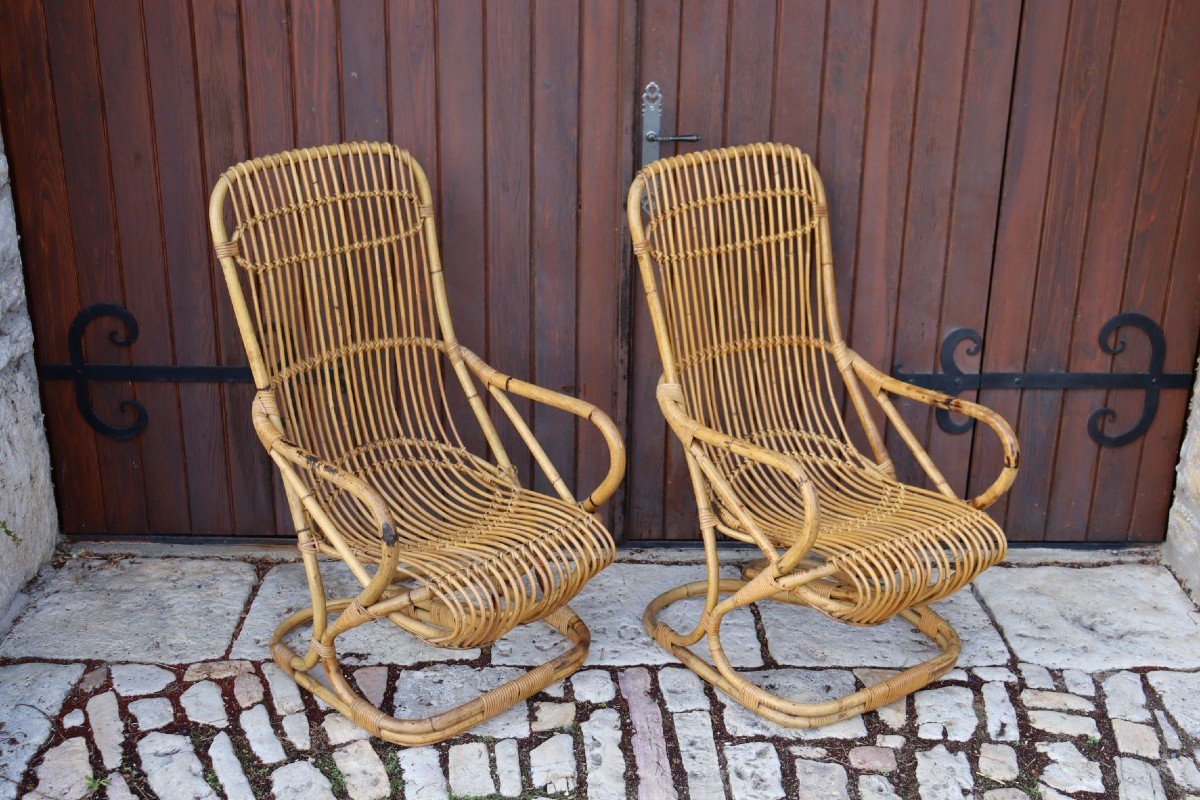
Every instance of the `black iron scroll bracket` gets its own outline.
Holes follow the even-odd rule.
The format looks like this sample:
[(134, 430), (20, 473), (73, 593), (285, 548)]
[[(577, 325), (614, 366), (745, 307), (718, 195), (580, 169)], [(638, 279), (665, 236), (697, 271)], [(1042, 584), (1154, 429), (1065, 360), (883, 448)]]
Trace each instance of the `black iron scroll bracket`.
[[(969, 355), (979, 354), (983, 338), (976, 330), (961, 328), (950, 331), (940, 345), (939, 358), (942, 373), (909, 375), (898, 363), (893, 370), (895, 377), (908, 383), (952, 395), (971, 390), (994, 389), (1056, 390), (1089, 389), (1139, 390), (1143, 392), (1142, 412), (1135, 424), (1122, 433), (1111, 434), (1104, 431), (1104, 421), (1116, 419), (1116, 412), (1110, 407), (1095, 408), (1087, 420), (1088, 435), (1100, 446), (1114, 448), (1128, 444), (1145, 434), (1157, 414), (1160, 391), (1166, 389), (1189, 389), (1193, 379), (1189, 373), (1164, 373), (1166, 342), (1160, 326), (1148, 317), (1135, 311), (1114, 315), (1100, 329), (1098, 343), (1103, 352), (1114, 356), (1124, 351), (1127, 343), (1117, 333), (1119, 328), (1130, 327), (1140, 330), (1147, 338), (1151, 349), (1147, 372), (1082, 373), (1078, 372), (996, 372), (964, 373), (956, 363), (956, 351), (962, 342), (970, 342), (965, 351)], [(935, 414), (939, 427), (948, 433), (961, 434), (971, 429), (974, 420), (956, 422), (946, 410), (938, 409)]]
[(186, 382), (233, 383), (252, 382), (250, 368), (226, 366), (89, 364), (85, 359), (84, 342), (86, 330), (94, 321), (106, 317), (118, 320), (124, 332), (113, 329), (106, 334), (109, 342), (120, 347), (128, 347), (138, 339), (139, 325), (133, 315), (121, 305), (100, 302), (82, 309), (73, 320), (68, 333), (69, 364), (49, 364), (41, 366), (40, 373), (44, 380), (69, 380), (73, 382), (77, 407), (87, 424), (102, 435), (119, 440), (133, 439), (144, 431), (148, 423), (148, 413), (142, 403), (132, 399), (121, 400), (118, 407), (122, 414), (132, 415), (132, 422), (120, 426), (108, 424), (97, 415), (91, 401), (89, 384), (93, 382)]

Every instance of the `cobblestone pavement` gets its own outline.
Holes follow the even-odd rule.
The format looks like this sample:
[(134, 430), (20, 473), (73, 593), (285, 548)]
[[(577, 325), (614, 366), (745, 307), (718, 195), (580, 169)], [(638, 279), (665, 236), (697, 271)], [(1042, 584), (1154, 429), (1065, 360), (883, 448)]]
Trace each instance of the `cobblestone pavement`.
[[(641, 630), (640, 613), (651, 595), (703, 574), (698, 550), (628, 550), (572, 604), (594, 632), (593, 650), (583, 671), (467, 734), (435, 747), (403, 749), (372, 739), (288, 681), (266, 656), (264, 644), (277, 620), (306, 601), (300, 569), (287, 549), (81, 547), (41, 573), (0, 626), (0, 749), (0, 798), (385, 798), (600, 798), (772, 800), (776, 798), (892, 800), (1067, 798), (1200, 798), (1200, 612), (1151, 550), (1081, 552), (1023, 550), (939, 608), (965, 639), (959, 669), (903, 702), (818, 730), (789, 730), (764, 722), (709, 688), (658, 649)], [(727, 650), (760, 683), (801, 699), (832, 696), (928, 656), (928, 647), (903, 624), (853, 630), (788, 605), (746, 608), (727, 622)], [(430, 649), (378, 622), (340, 639), (359, 690), (394, 713), (424, 714), (447, 707), (566, 646), (546, 628), (516, 632), (488, 650), (453, 652)], [(331, 592), (350, 579), (330, 562)], [(677, 625), (699, 606), (672, 608)]]

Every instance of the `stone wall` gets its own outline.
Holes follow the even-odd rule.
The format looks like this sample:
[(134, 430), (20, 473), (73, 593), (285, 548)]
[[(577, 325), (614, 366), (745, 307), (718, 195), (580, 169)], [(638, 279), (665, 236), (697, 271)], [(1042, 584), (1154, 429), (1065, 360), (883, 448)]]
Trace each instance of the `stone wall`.
[(0, 619), (13, 596), (52, 554), (59, 530), (50, 474), (50, 462), (33, 356), (33, 335), (27, 307), (7, 161), (0, 139)]
[(1193, 393), (1184, 441), (1177, 469), (1177, 479), (1174, 502), (1170, 513), (1166, 543), (1163, 552), (1164, 559), (1194, 594), (1200, 594), (1200, 369), (1198, 369), (1198, 379)]

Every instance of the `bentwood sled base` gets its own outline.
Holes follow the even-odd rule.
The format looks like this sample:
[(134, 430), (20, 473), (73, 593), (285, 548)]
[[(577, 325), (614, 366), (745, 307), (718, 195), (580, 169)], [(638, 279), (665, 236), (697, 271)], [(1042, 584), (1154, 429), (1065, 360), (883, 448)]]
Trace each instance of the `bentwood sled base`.
[[(929, 605), (955, 592), (1005, 556), (1006, 540), (996, 523), (982, 512), (1011, 485), (1017, 470), (1018, 444), (1010, 427), (998, 415), (978, 405), (906, 384), (875, 369), (847, 346), (839, 324), (825, 191), (810, 158), (791, 146), (762, 144), (693, 153), (653, 162), (637, 173), (628, 196), (628, 220), (664, 371), (656, 393), (665, 419), (684, 447), (706, 550), (707, 579), (668, 590), (645, 608), (644, 625), (658, 643), (710, 683), (767, 719), (792, 727), (817, 727), (884, 705), (944, 675), (955, 664), (961, 645), (956, 632)], [(874, 625), (899, 615), (938, 645), (936, 657), (851, 694), (822, 702), (800, 702), (778, 696), (750, 682), (732, 667), (722, 647), (721, 622), (734, 609), (768, 599), (805, 606), (850, 625)], [(1005, 460), (996, 482), (968, 503), (958, 499), (893, 404), (893, 395), (963, 414), (986, 423), (1000, 438)], [(916, 458), (935, 491), (899, 483), (868, 402), (868, 395)], [(759, 547), (764, 555), (737, 580), (720, 578), (716, 532)], [(658, 617), (673, 602), (692, 596), (705, 596), (704, 609), (694, 629), (679, 633)], [(867, 457), (853, 445), (843, 407), (851, 409), (872, 454)], [(709, 663), (690, 649), (705, 636), (713, 659)]]
[[(576, 670), (588, 653), (589, 631), (567, 604), (614, 556), (614, 540), (593, 513), (617, 488), (624, 471), (623, 441), (610, 419), (592, 405), (501, 374), (456, 343), (438, 249), (430, 187), (420, 166), (407, 152), (387, 144), (363, 143), (304, 149), (248, 161), (231, 168), (218, 179), (209, 204), (212, 234), (258, 391), (252, 409), (255, 431), (281, 471), (313, 604), (284, 620), (270, 640), (272, 658), (294, 679), (372, 734), (400, 744), (419, 745), (444, 740), (499, 713)], [(354, 690), (339, 667), (337, 636), (378, 619), (442, 648), (473, 648), (488, 645), (517, 626), (542, 619), (574, 643), (567, 652), (458, 707), (425, 719), (398, 719), (383, 713)], [(587, 419), (599, 429), (610, 451), (610, 470), (591, 495), (576, 501), (510, 399), (513, 394)], [(477, 385), (508, 418), (557, 493), (553, 498), (522, 487)], [(343, 561), (363, 587), (353, 597), (326, 599), (317, 554)], [(478, 424), (495, 461), (487, 461), (466, 450), (455, 425)], [(311, 624), (311, 641), (299, 654), (285, 642), (289, 631)], [(465, 399), (466, 419), (454, 419), (454, 393)], [(329, 685), (312, 674), (320, 664)]]

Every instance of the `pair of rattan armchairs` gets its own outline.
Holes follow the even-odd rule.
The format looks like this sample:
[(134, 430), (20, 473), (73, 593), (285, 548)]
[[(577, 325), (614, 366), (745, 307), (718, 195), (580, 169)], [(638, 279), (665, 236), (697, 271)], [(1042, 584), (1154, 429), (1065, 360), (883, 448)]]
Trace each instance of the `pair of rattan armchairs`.
[[(258, 391), (252, 409), (255, 430), (281, 472), (313, 603), (282, 622), (270, 641), (272, 658), (299, 683), (372, 734), (407, 746), (437, 742), (472, 727), (575, 671), (586, 658), (590, 632), (567, 603), (615, 557), (614, 540), (593, 512), (613, 495), (624, 474), (623, 435), (596, 406), (501, 374), (457, 342), (451, 320), (428, 180), (410, 153), (388, 144), (356, 143), (287, 152), (238, 164), (220, 177), (209, 204), (212, 233)], [(982, 510), (1009, 486), (1016, 471), (1017, 441), (1003, 420), (980, 406), (906, 385), (874, 369), (847, 347), (839, 328), (825, 193), (811, 161), (794, 147), (764, 144), (689, 154), (655, 162), (638, 172), (628, 197), (629, 223), (664, 367), (657, 400), (687, 456), (707, 558), (707, 579), (664, 592), (645, 610), (644, 625), (655, 640), (709, 682), (762, 716), (788, 726), (817, 727), (883, 705), (943, 675), (957, 661), (960, 639), (929, 604), (961, 588), (1005, 554), (1005, 537)], [(813, 704), (781, 698), (751, 683), (732, 667), (721, 646), (721, 620), (735, 608), (768, 599), (804, 605), (851, 625), (872, 625), (900, 615), (937, 644), (936, 657), (845, 697)], [(396, 719), (371, 704), (347, 681), (338, 662), (337, 637), (381, 617), (432, 645), (449, 648), (485, 647), (525, 622), (545, 621), (574, 644), (561, 655), (458, 707), (425, 719)], [(993, 486), (968, 503), (957, 499), (889, 399), (894, 394), (980, 419), (997, 431), (1006, 452), (1003, 470)], [(582, 500), (574, 497), (512, 402), (514, 395), (574, 414), (594, 424), (609, 446), (610, 466), (604, 480)], [(937, 492), (898, 482), (866, 396), (873, 399), (927, 472)], [(558, 496), (543, 495), (521, 485), (489, 409), (506, 415)], [(716, 532), (760, 547), (764, 557), (736, 580), (720, 578)], [(318, 556), (340, 558), (362, 585), (353, 597), (327, 599)], [(663, 607), (700, 594), (707, 600), (694, 630), (679, 633), (658, 619)], [(473, 455), (461, 442), (456, 424), (479, 425), (493, 460)], [(852, 408), (872, 451), (869, 458), (853, 446), (843, 406)], [(284, 639), (302, 625), (312, 629), (308, 649), (296, 653)], [(461, 391), (473, 420), (454, 419), (448, 397)], [(707, 636), (712, 663), (689, 649)]]

